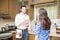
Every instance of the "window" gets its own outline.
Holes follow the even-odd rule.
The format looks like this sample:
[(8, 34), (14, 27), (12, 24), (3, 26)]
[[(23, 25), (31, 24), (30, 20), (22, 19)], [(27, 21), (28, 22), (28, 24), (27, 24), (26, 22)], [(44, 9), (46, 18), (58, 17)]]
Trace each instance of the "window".
[(58, 0), (58, 14), (60, 14), (60, 0)]
[(36, 5), (34, 7), (34, 19), (37, 20), (38, 20), (39, 10), (41, 8), (43, 8), (47, 10), (49, 18), (52, 19), (56, 19), (57, 17), (57, 7), (56, 3), (46, 3), (48, 4), (44, 4)]

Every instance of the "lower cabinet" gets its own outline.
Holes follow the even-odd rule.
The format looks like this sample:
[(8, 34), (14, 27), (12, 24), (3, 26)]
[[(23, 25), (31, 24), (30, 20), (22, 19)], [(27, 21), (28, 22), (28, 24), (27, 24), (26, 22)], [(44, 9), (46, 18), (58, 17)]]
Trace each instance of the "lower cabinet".
[(29, 34), (28, 40), (35, 40), (35, 34)]
[(60, 40), (60, 37), (50, 36), (50, 40)]

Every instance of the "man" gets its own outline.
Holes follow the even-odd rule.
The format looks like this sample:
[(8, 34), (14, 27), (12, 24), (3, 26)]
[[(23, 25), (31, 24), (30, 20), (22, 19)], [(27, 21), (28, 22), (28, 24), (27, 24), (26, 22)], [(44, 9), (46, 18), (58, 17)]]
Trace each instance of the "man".
[(15, 18), (15, 25), (17, 26), (17, 30), (15, 31), (17, 31), (16, 36), (16, 40), (21, 40), (22, 37), (23, 39), (24, 40), (28, 40), (28, 29), (30, 20), (28, 15), (26, 13), (26, 6), (24, 5), (22, 5), (20, 11), (21, 9), (21, 13), (17, 14)]

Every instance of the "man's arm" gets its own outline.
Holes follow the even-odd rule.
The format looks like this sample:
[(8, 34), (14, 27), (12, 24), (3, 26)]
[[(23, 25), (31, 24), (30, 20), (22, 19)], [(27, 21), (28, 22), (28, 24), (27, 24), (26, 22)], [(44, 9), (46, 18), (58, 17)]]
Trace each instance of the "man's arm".
[(26, 24), (26, 27), (30, 27), (30, 20), (29, 15), (26, 21), (25, 20)]
[(15, 25), (18, 26), (24, 25), (25, 21), (25, 19), (24, 21), (22, 17), (21, 19), (21, 17), (17, 15), (15, 19)]

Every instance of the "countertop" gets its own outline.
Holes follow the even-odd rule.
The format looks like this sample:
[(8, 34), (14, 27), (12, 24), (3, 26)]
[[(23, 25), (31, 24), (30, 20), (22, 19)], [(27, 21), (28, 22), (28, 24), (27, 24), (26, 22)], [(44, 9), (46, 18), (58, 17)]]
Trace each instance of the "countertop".
[(56, 28), (53, 24), (53, 26), (51, 26), (50, 32), (50, 36), (60, 37), (60, 34), (57, 34), (56, 32)]
[[(9, 25), (14, 25), (14, 21), (10, 20), (1, 20), (0, 18), (0, 29), (1, 31), (1, 27), (5, 27), (7, 23)], [(0, 39), (4, 39), (12, 37), (12, 32), (13, 34), (12, 30), (11, 32), (4, 33), (0, 33)]]
[[(57, 34), (56, 32), (56, 28), (53, 24), (55, 23), (52, 21), (55, 21), (55, 20), (51, 21), (53, 22), (52, 27), (51, 25), (50, 32), (50, 36), (53, 36), (60, 37), (60, 34)], [(4, 24), (14, 25), (14, 21), (7, 20), (9, 21), (0, 21), (0, 27), (2, 27), (6, 25)], [(29, 34), (35, 34), (35, 33), (30, 31)], [(10, 34), (10, 33), (9, 32), (9, 34)], [(5, 35), (5, 34), (4, 33), (4, 35)], [(1, 36), (1, 35), (0, 34), (0, 36)]]
[(0, 39), (5, 39), (9, 38), (13, 36), (13, 33), (16, 33), (16, 31), (9, 31), (11, 32), (1, 33), (0, 34)]
[(57, 34), (56, 31), (56, 25), (55, 27), (54, 23), (60, 24), (60, 19), (54, 19), (53, 18), (52, 23), (50, 30), (50, 36), (60, 37), (60, 34)]

